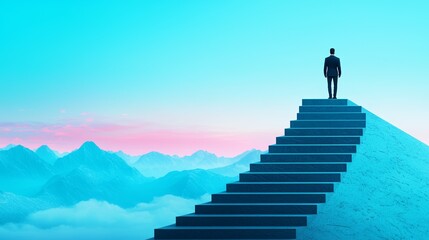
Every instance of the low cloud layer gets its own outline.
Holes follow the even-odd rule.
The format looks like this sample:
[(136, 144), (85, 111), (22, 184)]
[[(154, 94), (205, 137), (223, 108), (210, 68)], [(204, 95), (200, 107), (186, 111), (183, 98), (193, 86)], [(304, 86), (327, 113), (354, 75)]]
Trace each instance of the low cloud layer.
[(54, 208), (33, 213), (27, 217), (26, 221), (19, 223), (11, 223), (0, 226), (0, 239), (62, 239), (66, 240), (77, 239), (83, 240), (88, 239), (146, 239), (152, 237), (154, 228), (162, 227), (167, 225), (174, 224), (176, 216), (194, 212), (194, 205), (200, 203), (209, 201), (210, 197), (206, 195), (199, 199), (186, 199), (170, 195), (167, 195), (162, 197), (154, 199), (151, 203), (143, 203), (139, 204), (133, 208), (125, 209), (107, 202), (94, 200), (83, 201), (71, 207), (65, 208)]

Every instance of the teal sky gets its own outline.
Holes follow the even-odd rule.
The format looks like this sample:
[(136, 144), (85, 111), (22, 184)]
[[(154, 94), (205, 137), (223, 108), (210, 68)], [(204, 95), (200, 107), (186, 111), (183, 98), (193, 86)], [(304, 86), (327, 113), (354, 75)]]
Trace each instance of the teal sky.
[(342, 62), (343, 75), (339, 83), (339, 97), (350, 99), (428, 144), (429, 140), (429, 114), (427, 110), (429, 101), (429, 30), (429, 3), (425, 1), (301, 1), (239, 0), (186, 1), (147, 0), (143, 1), (0, 1), (0, 146), (17, 142), (33, 148), (45, 143), (61, 151), (70, 151), (86, 140), (93, 140), (105, 149), (122, 150), (135, 154), (153, 150), (167, 153), (188, 154), (199, 149), (211, 151), (221, 155), (234, 155), (251, 148), (266, 149), (294, 119), (302, 98), (327, 98), (326, 83), (322, 73), (323, 59), (329, 55), (329, 48), (335, 47)]

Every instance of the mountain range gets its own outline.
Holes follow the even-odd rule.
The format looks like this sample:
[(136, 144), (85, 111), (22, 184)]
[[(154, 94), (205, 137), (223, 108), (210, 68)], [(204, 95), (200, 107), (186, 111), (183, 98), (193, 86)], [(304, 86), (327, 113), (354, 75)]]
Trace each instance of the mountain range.
[(229, 165), (222, 167), (211, 169), (210, 170), (211, 172), (219, 174), (225, 176), (230, 177), (234, 177), (240, 175), (238, 174), (246, 171), (249, 171), (249, 167), (250, 163), (254, 163), (259, 161), (260, 159), (260, 155), (266, 151), (262, 151), (254, 149), (243, 153), (236, 157), (237, 161)]
[[(151, 152), (142, 156), (133, 164), (143, 175), (153, 177), (161, 177), (172, 171), (179, 171), (197, 169), (203, 169), (207, 170), (220, 168), (229, 166), (229, 165), (237, 163), (247, 156), (249, 158), (254, 158), (249, 161), (258, 161), (259, 159), (258, 152), (260, 155), (260, 151), (254, 150), (247, 151), (241, 154), (231, 158), (223, 157), (219, 157), (212, 153), (200, 150), (189, 156), (180, 157), (176, 155), (167, 155), (156, 152)], [(254, 152), (254, 156), (247, 154)], [(227, 176), (232, 176), (231, 174), (227, 174)]]
[(35, 153), (29, 149), (19, 145), (6, 150), (0, 151), (0, 190), (2, 191), (13, 192), (18, 194), (29, 195), (34, 194), (50, 177), (54, 175), (54, 170), (51, 165), (44, 161)]
[(237, 177), (229, 177), (221, 175), (202, 169), (192, 169), (194, 170), (175, 171), (171, 172), (164, 176), (144, 186), (143, 188), (146, 192), (150, 192), (153, 197), (162, 196), (168, 194), (186, 198), (198, 198), (208, 193), (214, 193), (222, 191), (225, 191), (225, 187), (226, 183), (232, 182), (237, 180)]
[(116, 155), (102, 150), (94, 142), (85, 142), (78, 150), (74, 151), (66, 156), (58, 159), (53, 166), (56, 175), (49, 180), (42, 188), (37, 196), (49, 199), (53, 199), (62, 204), (71, 205), (83, 200), (87, 200), (93, 198), (110, 202), (122, 206), (128, 206), (138, 203), (143, 197), (144, 193), (138, 190), (146, 183), (152, 180), (143, 176), (138, 170), (130, 166), (122, 159)]
[[(223, 191), (226, 183), (234, 181), (238, 178), (232, 173), (237, 171), (243, 163), (257, 161), (260, 152), (256, 150), (248, 151), (233, 158), (218, 157), (213, 154), (203, 151), (199, 151), (189, 156), (182, 157), (165, 155), (160, 153), (152, 152), (141, 156), (139, 160), (131, 165), (115, 153), (105, 151), (101, 149), (93, 142), (85, 142), (81, 147), (61, 158), (47, 146), (43, 146), (34, 151), (19, 145), (6, 150), (0, 150), (0, 199), (2, 203), (0, 207), (0, 222), (16, 221), (35, 211), (60, 206), (70, 206), (79, 202), (91, 199), (95, 199), (115, 204), (122, 207), (131, 207), (141, 202), (148, 202), (159, 196), (172, 195), (187, 198), (198, 198), (208, 193)], [(158, 168), (165, 174), (161, 177), (148, 177), (140, 173), (145, 165), (150, 169), (146, 172), (153, 172)], [(140, 171), (133, 166), (140, 166)], [(200, 166), (207, 169), (198, 168)]]
[(115, 154), (124, 160), (130, 165), (131, 165), (138, 161), (141, 156), (140, 154), (140, 156), (136, 156), (130, 155), (122, 151), (113, 152), (109, 151), (110, 153), (114, 153)]

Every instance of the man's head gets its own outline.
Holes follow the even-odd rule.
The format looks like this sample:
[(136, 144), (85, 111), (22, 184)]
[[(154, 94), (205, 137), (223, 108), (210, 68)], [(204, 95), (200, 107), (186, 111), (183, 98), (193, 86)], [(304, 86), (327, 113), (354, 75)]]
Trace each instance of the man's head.
[(330, 54), (335, 54), (335, 49), (333, 48), (330, 49)]

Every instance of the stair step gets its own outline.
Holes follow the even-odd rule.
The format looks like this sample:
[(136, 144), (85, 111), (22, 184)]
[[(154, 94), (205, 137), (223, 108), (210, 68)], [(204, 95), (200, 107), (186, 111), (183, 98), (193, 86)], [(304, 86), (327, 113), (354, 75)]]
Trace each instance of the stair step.
[(180, 227), (174, 225), (166, 227), (159, 229), (155, 229), (155, 239), (296, 239), (296, 229), (289, 227), (277, 227), (273, 226), (267, 227), (220, 227)]
[(300, 120), (365, 120), (366, 118), (366, 114), (364, 113), (331, 113), (328, 112), (324, 113), (298, 113), (297, 115), (297, 119)]
[(293, 144), (295, 145), (290, 144), (286, 145), (287, 144), (277, 144), (273, 145), (269, 145), (269, 153), (356, 153), (356, 145), (319, 145), (301, 144), (303, 145)]
[(276, 144), (360, 144), (360, 137), (358, 136), (316, 136), (318, 137), (310, 136), (280, 136), (276, 138)]
[[(190, 238), (185, 238), (177, 239), (179, 238), (174, 238), (172, 239), (168, 239), (171, 240), (185, 240)], [(194, 240), (206, 240), (210, 238), (194, 238), (196, 239), (191, 239)], [(269, 240), (276, 240), (278, 239), (271, 238), (267, 239), (269, 238), (260, 238), (258, 239)], [(222, 240), (234, 240), (236, 239), (226, 238), (222, 238)], [(256, 240), (259, 238), (250, 238), (252, 239), (246, 238), (246, 240)], [(156, 238), (148, 238), (150, 239), (146, 239), (149, 240), (153, 240)], [(298, 227), (295, 227), (295, 231), (296, 229)], [(282, 239), (286, 239), (284, 238), (279, 238)], [(295, 238), (290, 238), (293, 239), (297, 239)]]
[(198, 214), (295, 214), (300, 215), (317, 214), (317, 205), (301, 204), (289, 204), (279, 203), (275, 204), (259, 203), (246, 203), (248, 204), (240, 203), (206, 203), (206, 204), (195, 205), (195, 212)]
[(271, 182), (236, 182), (227, 184), (227, 192), (334, 192), (334, 183), (289, 183), (281, 182), (277, 183)]
[(290, 128), (284, 130), (285, 135), (276, 138), (276, 144), (270, 145), (267, 153), (261, 155), (261, 161), (250, 165), (250, 171), (239, 174), (239, 181), (227, 184), (225, 192), (212, 194), (210, 203), (199, 204), (195, 206), (195, 213), (176, 217), (176, 224), (155, 230), (155, 239), (194, 239), (220, 239), (224, 240), (233, 239), (297, 239), (297, 229), (308, 225), (308, 215), (318, 214), (318, 205), (326, 202), (326, 194), (334, 192), (334, 185), (341, 181), (341, 173), (347, 172), (347, 163), (351, 162), (353, 154), (357, 152), (357, 147), (361, 142), (360, 138), (363, 134), (366, 123), (366, 113), (362, 112), (362, 107), (356, 106), (346, 99), (303, 99), (297, 115), (297, 120), (290, 121)]
[(302, 101), (302, 105), (346, 105), (348, 104), (348, 100), (346, 99), (303, 99)]
[(266, 154), (261, 154), (261, 162), (352, 162), (352, 154), (336, 153), (268, 153)]
[(362, 127), (362, 128), (366, 126), (366, 121), (362, 120), (294, 120), (290, 122), (291, 129), (292, 128), (311, 128), (324, 127), (328, 128), (333, 127), (331, 128), (348, 127), (346, 128)]
[(231, 193), (225, 192), (223, 193), (212, 194), (212, 202), (217, 203), (326, 203), (326, 195), (323, 193)]
[(359, 106), (333, 106), (321, 105), (319, 106), (301, 106), (299, 107), (299, 111), (300, 113), (309, 112), (361, 112), (362, 110), (363, 109)]
[(239, 178), (239, 182), (340, 182), (341, 178), (341, 173), (294, 173), (272, 172), (246, 172), (244, 173), (240, 173)]
[(307, 216), (300, 216), (280, 215), (254, 214), (252, 215), (248, 214), (242, 215), (244, 214), (190, 214), (176, 217), (176, 226), (290, 226), (288, 227), (307, 226)]
[(327, 163), (265, 163), (260, 162), (256, 163), (250, 163), (250, 172), (347, 172), (347, 164)]
[(363, 129), (361, 128), (287, 128), (289, 129), (285, 129), (285, 135), (288, 136), (362, 136), (363, 134)]

